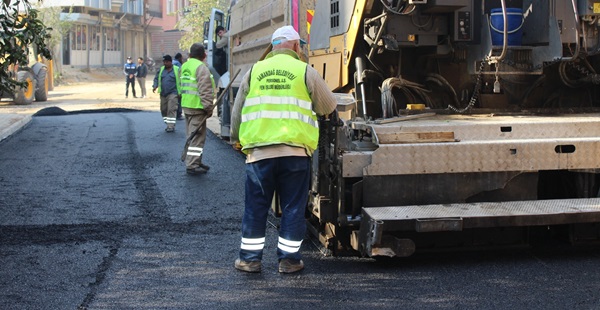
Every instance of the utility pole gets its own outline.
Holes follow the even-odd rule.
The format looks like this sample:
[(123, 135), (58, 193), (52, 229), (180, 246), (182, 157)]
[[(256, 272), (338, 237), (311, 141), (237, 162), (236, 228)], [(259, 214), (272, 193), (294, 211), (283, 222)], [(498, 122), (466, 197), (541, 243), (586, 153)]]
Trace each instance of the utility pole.
[(144, 59), (145, 61), (148, 57), (148, 50), (147, 43), (148, 45), (147, 34), (147, 29), (149, 21), (148, 20), (148, 5), (147, 0), (143, 0), (143, 7), (142, 12), (143, 16), (142, 21), (143, 19), (143, 51)]

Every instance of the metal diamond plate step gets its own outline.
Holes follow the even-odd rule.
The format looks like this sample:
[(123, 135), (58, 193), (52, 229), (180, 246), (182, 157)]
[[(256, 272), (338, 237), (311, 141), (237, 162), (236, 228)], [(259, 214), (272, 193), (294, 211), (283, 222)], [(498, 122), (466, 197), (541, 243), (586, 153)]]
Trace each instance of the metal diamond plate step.
[(378, 222), (383, 225), (383, 231), (412, 231), (423, 232), (446, 231), (460, 231), (464, 229), (475, 228), (505, 227), (516, 226), (537, 226), (580, 223), (600, 222), (600, 198), (589, 198), (585, 199), (574, 199), (496, 202), (424, 205), (416, 206), (398, 206), (363, 208), (363, 217), (368, 220)]

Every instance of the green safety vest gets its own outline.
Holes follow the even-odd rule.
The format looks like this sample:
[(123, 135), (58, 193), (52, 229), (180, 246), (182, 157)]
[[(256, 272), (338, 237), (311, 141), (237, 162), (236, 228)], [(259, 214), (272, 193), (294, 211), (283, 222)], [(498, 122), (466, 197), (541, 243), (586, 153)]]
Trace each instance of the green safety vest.
[[(180, 88), (179, 68), (179, 67), (174, 65), (172, 68), (172, 69), (174, 72), (176, 80), (176, 85), (178, 94), (180, 94), (181, 93)], [(165, 69), (165, 65), (160, 68), (158, 79), (158, 94), (162, 93), (161, 92), (161, 83), (163, 70)]]
[(281, 144), (305, 148), (311, 156), (318, 144), (319, 132), (317, 118), (312, 109), (312, 102), (305, 81), (306, 68), (307, 64), (286, 54), (277, 54), (255, 64), (252, 69), (249, 81), (250, 85), (242, 111), (242, 120), (239, 131), (239, 139), (243, 151), (248, 154), (248, 149), (263, 146)]
[[(197, 85), (196, 72), (200, 66), (205, 64), (201, 61), (195, 58), (191, 58), (183, 64), (181, 70), (181, 103), (182, 107), (198, 109), (203, 109), (204, 107), (202, 103), (199, 95), (199, 91)], [(212, 85), (213, 90), (215, 86), (214, 80), (211, 73), (210, 77)]]

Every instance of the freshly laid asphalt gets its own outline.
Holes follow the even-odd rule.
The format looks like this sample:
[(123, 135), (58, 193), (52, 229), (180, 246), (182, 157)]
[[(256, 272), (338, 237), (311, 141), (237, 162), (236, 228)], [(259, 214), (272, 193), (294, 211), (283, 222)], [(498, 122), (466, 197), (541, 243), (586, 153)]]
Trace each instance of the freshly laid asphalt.
[(307, 268), (298, 274), (284, 275), (277, 273), (276, 249), (278, 220), (270, 215), (261, 274), (247, 274), (234, 269), (233, 262), (239, 249), (241, 221), (244, 210), (244, 157), (226, 142), (208, 132), (204, 162), (212, 168), (206, 175), (188, 176), (180, 159), (185, 132), (178, 130), (166, 134), (159, 111), (106, 111), (102, 113), (63, 113), (59, 109), (47, 108), (57, 116), (34, 116), (26, 127), (0, 143), (0, 304), (2, 309), (314, 309), (598, 309), (600, 304), (600, 252), (599, 248), (575, 249), (562, 243), (524, 248), (445, 253), (417, 254), (406, 259), (376, 261), (368, 258), (325, 256), (313, 238), (305, 238), (301, 250)]
[[(27, 126), (32, 119), (32, 113), (0, 113), (0, 141), (8, 138), (15, 133)], [(212, 117), (208, 119), (207, 124), (207, 128), (216, 135), (219, 135), (220, 130), (220, 126), (218, 118), (215, 113)], [(43, 109), (35, 113), (43, 112)]]
[[(124, 113), (119, 108), (135, 105), (133, 99), (124, 102), (122, 94), (108, 94), (121, 100), (108, 99), (113, 105), (102, 114), (84, 113), (89, 107), (67, 109), (58, 98), (39, 108), (17, 109), (4, 105), (0, 112), (0, 304), (2, 309), (352, 309), (599, 309), (600, 302), (600, 252), (599, 248), (577, 249), (561, 245), (492, 251), (458, 252), (417, 255), (406, 259), (377, 261), (363, 258), (324, 256), (313, 240), (306, 238), (301, 250), (307, 266), (305, 272), (281, 276), (276, 270), (275, 252), (277, 223), (275, 218), (268, 226), (268, 240), (262, 274), (245, 274), (232, 268), (238, 250), (244, 197), (243, 192), (244, 168), (242, 156), (214, 134), (208, 135), (206, 161), (214, 168), (204, 177), (187, 177), (178, 159), (185, 136), (181, 127), (173, 134), (164, 133), (154, 98), (150, 98), (146, 104), (153, 107), (152, 111)], [(214, 115), (206, 126), (215, 134), (219, 131), (218, 119)], [(39, 117), (34, 114), (64, 116)], [(76, 104), (90, 104), (81, 100)]]

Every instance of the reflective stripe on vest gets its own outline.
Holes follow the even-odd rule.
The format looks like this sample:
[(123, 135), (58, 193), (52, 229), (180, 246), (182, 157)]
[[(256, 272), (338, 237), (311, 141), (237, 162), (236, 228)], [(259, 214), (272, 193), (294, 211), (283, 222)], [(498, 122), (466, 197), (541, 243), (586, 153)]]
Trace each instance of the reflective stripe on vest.
[[(198, 82), (196, 78), (196, 72), (200, 66), (205, 64), (201, 61), (195, 58), (191, 58), (182, 65), (181, 72), (181, 103), (182, 107), (198, 109), (203, 109), (204, 107), (201, 101), (198, 88)], [(214, 90), (214, 80), (211, 74), (210, 78), (211, 78), (212, 87)]]
[(269, 145), (282, 144), (305, 148), (310, 156), (317, 147), (319, 133), (316, 115), (313, 111), (311, 99), (305, 82), (306, 64), (288, 55), (278, 54), (257, 63), (252, 68), (250, 79), (250, 87), (242, 109), (242, 118), (239, 137), (245, 153), (251, 148)]
[[(176, 81), (176, 86), (178, 94), (180, 94), (180, 86), (179, 67), (177, 66), (172, 66), (172, 69), (175, 75)], [(162, 74), (165, 68), (163, 65), (160, 69), (158, 79), (158, 93), (160, 96), (161, 92), (161, 88)]]

